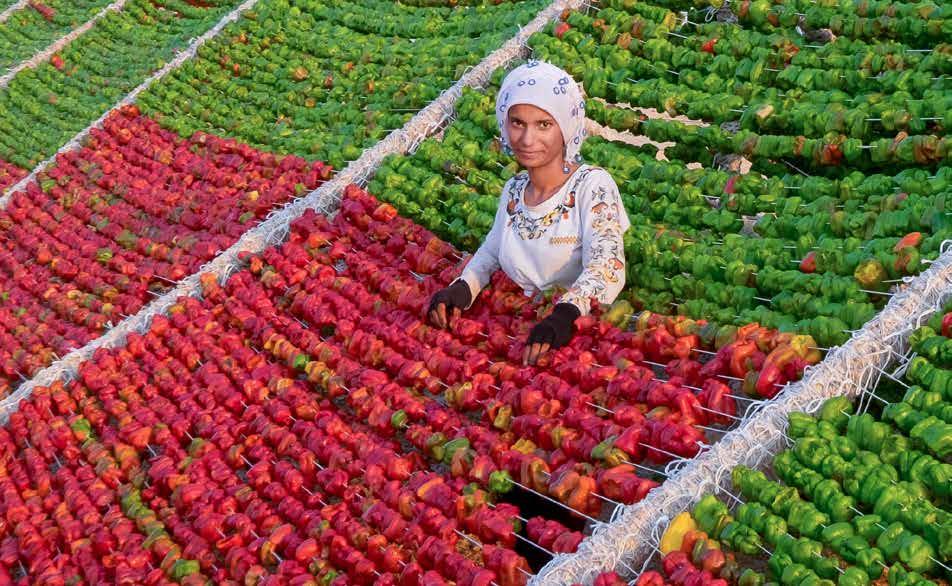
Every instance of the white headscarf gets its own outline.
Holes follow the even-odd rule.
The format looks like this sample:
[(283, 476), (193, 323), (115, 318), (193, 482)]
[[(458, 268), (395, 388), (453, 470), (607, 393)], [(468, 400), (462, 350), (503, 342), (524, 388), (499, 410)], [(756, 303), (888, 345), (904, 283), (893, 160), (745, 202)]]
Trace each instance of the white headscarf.
[(532, 60), (514, 69), (505, 77), (496, 99), (496, 115), (503, 147), (508, 154), (513, 153), (507, 132), (508, 111), (513, 105), (526, 104), (535, 106), (549, 113), (555, 120), (559, 126), (565, 142), (565, 163), (581, 162), (580, 150), (587, 133), (585, 126), (585, 102), (581, 89), (567, 72), (549, 63), (536, 60)]

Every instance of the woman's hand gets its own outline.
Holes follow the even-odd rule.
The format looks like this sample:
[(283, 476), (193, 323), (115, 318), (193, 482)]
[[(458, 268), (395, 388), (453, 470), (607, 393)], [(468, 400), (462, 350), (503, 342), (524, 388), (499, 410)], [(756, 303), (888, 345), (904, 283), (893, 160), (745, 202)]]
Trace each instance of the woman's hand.
[(447, 287), (437, 292), (432, 296), (428, 312), (428, 317), (431, 323), (437, 327), (442, 328), (448, 327), (451, 317), (458, 317), (464, 308), (468, 307), (472, 300), (472, 295), (468, 284), (459, 279)]
[(524, 365), (534, 365), (542, 355), (550, 349), (562, 347), (574, 336), (574, 322), (581, 315), (579, 310), (573, 303), (557, 303), (551, 314), (538, 323), (530, 332), (524, 353)]

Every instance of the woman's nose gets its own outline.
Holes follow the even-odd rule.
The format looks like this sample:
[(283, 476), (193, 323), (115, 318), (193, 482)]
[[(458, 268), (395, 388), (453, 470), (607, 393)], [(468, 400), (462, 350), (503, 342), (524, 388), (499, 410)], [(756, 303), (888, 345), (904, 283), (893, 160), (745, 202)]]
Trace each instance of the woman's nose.
[(534, 131), (530, 128), (524, 128), (519, 134), (517, 142), (522, 145), (527, 145), (531, 144), (534, 140)]

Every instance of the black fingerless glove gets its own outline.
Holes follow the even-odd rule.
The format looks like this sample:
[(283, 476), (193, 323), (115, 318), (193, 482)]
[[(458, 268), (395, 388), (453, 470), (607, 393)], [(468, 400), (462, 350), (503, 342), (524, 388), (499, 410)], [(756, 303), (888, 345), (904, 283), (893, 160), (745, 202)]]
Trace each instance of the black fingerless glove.
[(570, 341), (575, 332), (574, 322), (581, 315), (580, 310), (572, 303), (559, 303), (554, 306), (552, 313), (537, 324), (531, 329), (527, 342), (528, 346), (536, 343), (549, 344), (551, 348), (560, 348)]
[(472, 300), (472, 295), (469, 287), (466, 282), (460, 280), (453, 283), (447, 287), (437, 292), (432, 296), (427, 314), (433, 311), (441, 304), (445, 304), (448, 312), (455, 308), (464, 309), (468, 307)]

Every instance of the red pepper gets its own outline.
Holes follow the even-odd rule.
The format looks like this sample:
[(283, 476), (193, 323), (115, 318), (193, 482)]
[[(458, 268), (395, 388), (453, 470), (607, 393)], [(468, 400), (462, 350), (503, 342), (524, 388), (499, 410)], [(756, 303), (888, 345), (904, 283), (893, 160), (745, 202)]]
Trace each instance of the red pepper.
[[(709, 53), (713, 55), (716, 54), (715, 49), (715, 45), (718, 40), (717, 38), (712, 38), (704, 43), (701, 48), (701, 51)], [(726, 191), (725, 187), (725, 193), (733, 193), (733, 191)], [(732, 177), (732, 181), (733, 180), (736, 176)]]
[(904, 248), (910, 247), (914, 248), (919, 246), (923, 238), (922, 234), (919, 232), (911, 232), (900, 239), (894, 247), (893, 251), (898, 252)]
[(760, 353), (755, 343), (751, 341), (742, 341), (738, 340), (723, 349), (729, 358), (729, 368), (732, 375), (736, 377), (744, 377), (748, 371), (757, 369), (759, 365), (755, 364), (756, 355)]
[(605, 572), (598, 575), (594, 581), (592, 586), (626, 586), (627, 582), (614, 572)]
[(630, 459), (634, 461), (640, 461), (644, 455), (644, 449), (643, 444), (648, 438), (648, 433), (646, 427), (640, 422), (629, 427), (615, 440), (614, 447), (622, 450), (628, 454)]
[(816, 252), (811, 250), (801, 261), (799, 267), (802, 272), (807, 273), (814, 273), (816, 270)]
[(943, 316), (941, 324), (941, 335), (948, 338), (952, 338), (952, 311)]
[(779, 392), (781, 384), (785, 381), (784, 373), (784, 369), (787, 364), (798, 357), (795, 350), (789, 346), (784, 346), (775, 350), (769, 355), (765, 361), (755, 384), (754, 390), (757, 395), (766, 398), (771, 398)]
[[(640, 575), (635, 585), (636, 586), (665, 586), (665, 581), (662, 575), (656, 571), (652, 570), (648, 570)], [(623, 580), (620, 584), (626, 584)]]
[(653, 481), (642, 478), (637, 475), (633, 466), (626, 464), (622, 464), (599, 472), (597, 479), (599, 489), (603, 496), (629, 504), (637, 502), (643, 499), (649, 490), (655, 488), (658, 484)]
[(736, 403), (734, 399), (731, 395), (731, 389), (725, 384), (713, 379), (708, 379), (704, 384), (702, 392), (698, 396), (699, 401), (710, 410), (719, 413), (714, 413), (706, 412), (711, 422), (717, 423), (728, 424), (732, 423), (732, 417), (736, 415)]

